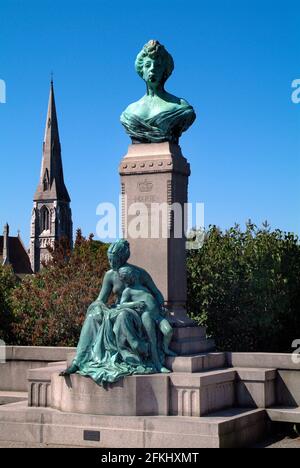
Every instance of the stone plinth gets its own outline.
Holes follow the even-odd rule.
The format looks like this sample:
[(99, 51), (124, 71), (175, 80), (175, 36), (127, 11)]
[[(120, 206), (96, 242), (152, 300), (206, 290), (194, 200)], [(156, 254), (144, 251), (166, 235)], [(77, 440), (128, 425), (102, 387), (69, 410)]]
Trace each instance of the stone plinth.
[[(178, 326), (187, 326), (193, 323), (186, 315), (186, 300), (187, 296), (186, 273), (186, 253), (185, 242), (186, 218), (184, 214), (184, 207), (187, 202), (188, 180), (190, 173), (190, 168), (189, 164), (182, 154), (180, 146), (166, 142), (167, 143), (135, 144), (129, 146), (128, 152), (121, 162), (119, 169), (123, 202), (122, 212), (123, 232), (124, 237), (130, 242), (131, 252), (130, 261), (148, 271), (165, 298), (166, 306), (169, 310), (173, 323)], [(136, 238), (137, 229), (133, 228), (139, 224), (140, 237)], [(164, 214), (158, 215), (159, 206)]]
[(124, 416), (169, 415), (169, 379), (168, 375), (157, 374), (153, 375), (141, 375), (133, 376), (122, 379), (116, 383), (101, 387), (95, 383), (92, 379), (83, 377), (77, 374), (63, 378), (57, 374), (52, 374), (51, 383), (51, 407), (66, 412), (86, 414)]
[[(198, 417), (211, 412), (234, 406), (235, 398), (235, 392), (234, 388), (236, 373), (234, 369), (226, 369), (199, 373), (181, 373), (142, 375), (125, 377), (116, 383), (100, 387), (91, 379), (75, 374), (64, 378), (59, 376), (57, 372), (51, 374), (51, 407), (66, 412), (86, 414), (130, 416), (162, 416), (173, 415)], [(33, 406), (48, 406), (41, 404), (36, 404)]]
[(171, 387), (170, 396), (170, 415), (201, 417), (206, 414), (226, 408), (233, 407), (235, 402), (235, 386), (236, 372), (233, 370), (218, 370), (210, 372), (188, 374), (182, 373), (178, 374), (174, 373), (170, 376)]

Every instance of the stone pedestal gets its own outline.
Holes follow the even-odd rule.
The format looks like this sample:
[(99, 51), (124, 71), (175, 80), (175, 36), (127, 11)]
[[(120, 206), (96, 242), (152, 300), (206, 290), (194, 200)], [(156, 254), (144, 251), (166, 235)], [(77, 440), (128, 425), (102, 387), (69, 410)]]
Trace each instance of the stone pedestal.
[(118, 383), (108, 384), (105, 388), (99, 386), (91, 379), (75, 374), (65, 378), (60, 377), (57, 373), (53, 373), (51, 377), (51, 407), (65, 412), (100, 415), (130, 416), (151, 415), (163, 415), (167, 416), (169, 413), (169, 379), (168, 375), (138, 375), (122, 379)]
[(135, 144), (129, 146), (128, 152), (121, 162), (119, 169), (121, 177), (121, 187), (123, 199), (122, 213), (123, 235), (130, 242), (131, 252), (130, 262), (143, 268), (150, 273), (156, 284), (164, 296), (174, 326), (190, 326), (194, 323), (187, 317), (186, 312), (187, 286), (186, 281), (186, 241), (185, 234), (187, 222), (184, 209), (187, 202), (188, 178), (190, 174), (190, 165), (182, 154), (180, 146), (166, 142), (165, 143)]

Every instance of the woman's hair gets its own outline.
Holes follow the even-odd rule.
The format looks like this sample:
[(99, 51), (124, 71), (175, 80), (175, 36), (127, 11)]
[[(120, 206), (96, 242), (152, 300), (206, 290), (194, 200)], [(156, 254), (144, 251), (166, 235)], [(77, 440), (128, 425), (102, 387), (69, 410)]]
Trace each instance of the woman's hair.
[(164, 82), (167, 80), (172, 73), (174, 69), (174, 62), (172, 57), (167, 51), (163, 45), (158, 42), (160, 41), (154, 40), (150, 40), (143, 48), (137, 56), (135, 63), (135, 68), (140, 77), (143, 78), (143, 68), (144, 62), (147, 57), (149, 57), (154, 60), (156, 57), (160, 57), (165, 67)]
[(126, 263), (130, 256), (130, 246), (128, 241), (124, 239), (121, 239), (115, 242), (116, 243), (111, 244), (108, 250), (108, 254), (115, 255), (117, 255), (122, 262), (122, 263)]
[(124, 266), (126, 267), (121, 267), (118, 271), (120, 279), (125, 282), (129, 284), (133, 284), (138, 278), (138, 273), (136, 269), (136, 268), (129, 266)]

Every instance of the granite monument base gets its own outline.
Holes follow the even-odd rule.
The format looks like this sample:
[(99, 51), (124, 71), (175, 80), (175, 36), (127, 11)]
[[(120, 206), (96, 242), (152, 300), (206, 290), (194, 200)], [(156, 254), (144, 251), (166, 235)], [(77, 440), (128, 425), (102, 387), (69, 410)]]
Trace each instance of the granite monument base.
[[(27, 351), (26, 348), (16, 348), (3, 368), (6, 379), (5, 385), (10, 387), (11, 392), (5, 391), (6, 397), (13, 396), (16, 384), (25, 388), (26, 382), (15, 381), (13, 371), (10, 378), (8, 370), (14, 370), (13, 356), (20, 360), (22, 353), (32, 359), (40, 356), (41, 367), (28, 369), (28, 401), (6, 400), (0, 408), (0, 446), (41, 447), (104, 447), (115, 448), (130, 447), (153, 448), (177, 448), (232, 447), (249, 446), (267, 435), (271, 421), (300, 423), (300, 364), (295, 362), (290, 354), (250, 353), (230, 353), (212, 352), (169, 358), (168, 363), (173, 372), (167, 375), (130, 376), (106, 388), (99, 387), (91, 379), (77, 375), (64, 378), (58, 374), (74, 356), (74, 350), (59, 351), (63, 361), (55, 362), (56, 355), (50, 347), (47, 360), (46, 348)], [(2, 368), (0, 364), (0, 385)]]

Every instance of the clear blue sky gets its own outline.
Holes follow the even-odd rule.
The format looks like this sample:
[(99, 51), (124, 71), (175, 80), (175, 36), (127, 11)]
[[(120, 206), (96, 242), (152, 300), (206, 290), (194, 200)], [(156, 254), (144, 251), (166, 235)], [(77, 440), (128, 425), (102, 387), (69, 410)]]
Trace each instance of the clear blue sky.
[(299, 193), (300, 189), (300, 106), (291, 102), (291, 82), (300, 77), (300, 1), (269, 0), (153, 0), (149, 2), (138, 0), (0, 0), (0, 44), (1, 60), (0, 77), (7, 83), (7, 105), (0, 104), (1, 205), (0, 224), (9, 221), (13, 234), (19, 228), (26, 243), (28, 242), (32, 199), (39, 178), (43, 137), (49, 88), (50, 72), (54, 70), (54, 77), (66, 182), (72, 199), (74, 228), (81, 226), (85, 234), (96, 231), (96, 206), (103, 201), (117, 202), (119, 193), (118, 163), (127, 150), (129, 140), (119, 122), (119, 115), (129, 103), (141, 97), (144, 92), (144, 84), (134, 71), (134, 58), (141, 48), (150, 38), (157, 39), (166, 46), (175, 59), (175, 70), (166, 88), (174, 94), (186, 98), (196, 109), (197, 121), (181, 140), (181, 146), (192, 167), (189, 193), (190, 201), (205, 202), (205, 222), (226, 228), (237, 222), (243, 224), (249, 217), (258, 224), (267, 219), (273, 227), (300, 233)]

